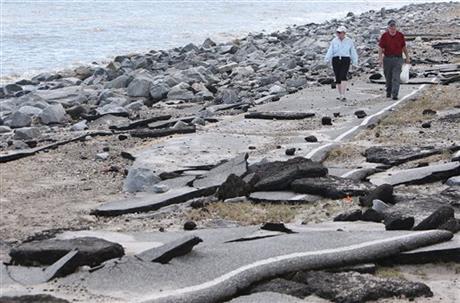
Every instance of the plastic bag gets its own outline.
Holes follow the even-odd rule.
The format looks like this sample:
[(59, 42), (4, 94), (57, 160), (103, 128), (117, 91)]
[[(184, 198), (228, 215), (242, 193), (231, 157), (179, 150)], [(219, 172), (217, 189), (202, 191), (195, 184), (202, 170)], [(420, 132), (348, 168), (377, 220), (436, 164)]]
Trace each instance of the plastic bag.
[(409, 77), (410, 65), (408, 64), (403, 64), (402, 69), (400, 76), (400, 79), (401, 83), (408, 83), (409, 81)]

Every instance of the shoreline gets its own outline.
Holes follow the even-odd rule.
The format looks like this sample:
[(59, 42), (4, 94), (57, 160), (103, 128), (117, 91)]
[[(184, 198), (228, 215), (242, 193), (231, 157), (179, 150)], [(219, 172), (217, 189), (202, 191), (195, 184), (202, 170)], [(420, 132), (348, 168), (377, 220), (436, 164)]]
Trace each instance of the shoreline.
[[(198, 45), (203, 41), (187, 41), (189, 42), (166, 48), (154, 48), (146, 47), (141, 49), (128, 51), (121, 54), (108, 54), (98, 58), (94, 58), (58, 66), (48, 69), (41, 69), (23, 72), (21, 73), (13, 72), (7, 75), (0, 75), (0, 85), (12, 84), (23, 79), (30, 79), (39, 74), (44, 73), (50, 73), (57, 74), (69, 71), (82, 66), (89, 66), (93, 68), (102, 67), (114, 60), (118, 56), (125, 56), (135, 54), (145, 54), (151, 51), (162, 51), (169, 52), (176, 48), (180, 48), (191, 43)], [(286, 24), (274, 30), (270, 33), (264, 29), (257, 30), (259, 29), (249, 31), (245, 30), (239, 33), (221, 32), (208, 35), (209, 38), (218, 42), (218, 43), (225, 44), (235, 40), (241, 40), (247, 38), (248, 35), (256, 35), (262, 33), (268, 35), (272, 33), (281, 33), (297, 26), (305, 26), (308, 24), (319, 24), (319, 25), (330, 22), (332, 20), (344, 20), (347, 12), (341, 12), (334, 16), (327, 17), (323, 20), (319, 22), (308, 22), (300, 24)], [(398, 4), (395, 2), (393, 6), (387, 7), (385, 9), (402, 9), (407, 6), (412, 5), (421, 5), (431, 3), (431, 2), (404, 4)], [(232, 39), (225, 38), (217, 39), (216, 37), (221, 35), (232, 37)], [(447, 3), (448, 1), (443, 2), (433, 2), (436, 3)], [(386, 7), (381, 7), (381, 8), (375, 10), (378, 11)], [(364, 13), (369, 10), (361, 12)], [(206, 40), (207, 38), (202, 39)]]

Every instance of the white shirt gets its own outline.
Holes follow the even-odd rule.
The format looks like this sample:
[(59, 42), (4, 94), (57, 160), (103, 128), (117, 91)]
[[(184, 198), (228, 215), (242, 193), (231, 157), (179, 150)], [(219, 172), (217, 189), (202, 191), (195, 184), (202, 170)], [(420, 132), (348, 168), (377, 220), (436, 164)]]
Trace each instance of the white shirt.
[(358, 63), (358, 55), (356, 50), (354, 44), (353, 40), (347, 37), (341, 40), (337, 37), (332, 40), (329, 48), (325, 57), (325, 62), (329, 63), (333, 57), (350, 57), (352, 64), (357, 65)]

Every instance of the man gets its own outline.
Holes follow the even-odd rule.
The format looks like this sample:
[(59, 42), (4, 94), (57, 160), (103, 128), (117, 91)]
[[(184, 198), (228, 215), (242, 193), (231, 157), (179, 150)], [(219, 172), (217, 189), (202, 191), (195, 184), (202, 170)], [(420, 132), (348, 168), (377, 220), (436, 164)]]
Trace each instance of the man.
[(410, 61), (404, 35), (397, 30), (395, 19), (388, 22), (388, 29), (381, 37), (379, 43), (379, 62), (381, 67), (383, 64), (385, 79), (386, 77), (386, 94), (387, 98), (392, 97), (393, 100), (397, 100), (400, 86), (400, 76), (403, 62), (402, 53), (404, 53), (406, 63), (410, 65)]

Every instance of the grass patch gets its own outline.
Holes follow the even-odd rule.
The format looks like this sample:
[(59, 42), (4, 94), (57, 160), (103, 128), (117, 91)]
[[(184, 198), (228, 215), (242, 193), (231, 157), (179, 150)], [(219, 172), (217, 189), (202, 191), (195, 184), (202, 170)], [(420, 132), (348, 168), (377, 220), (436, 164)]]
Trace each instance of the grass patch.
[(426, 109), (431, 109), (437, 111), (448, 109), (458, 104), (458, 90), (451, 86), (436, 86), (426, 91), (426, 93), (413, 101), (409, 101), (399, 108), (398, 108), (396, 112), (391, 114), (380, 122), (380, 126), (386, 126), (405, 125), (426, 120), (430, 116), (423, 115), (423, 111)]
[(247, 202), (230, 203), (216, 202), (217, 203), (212, 203), (204, 208), (191, 210), (187, 215), (187, 219), (198, 221), (210, 219), (224, 219), (238, 222), (245, 225), (259, 224), (270, 221), (275, 222), (282, 222), (286, 223), (291, 222), (304, 206), (300, 205), (282, 204), (255, 204)]
[(329, 152), (327, 159), (327, 161), (334, 162), (346, 162), (353, 161), (357, 157), (361, 156), (362, 148), (358, 146), (355, 144), (345, 144), (333, 149)]
[(405, 279), (400, 269), (396, 267), (378, 267), (377, 266), (375, 275), (382, 278), (390, 278), (401, 279)]

